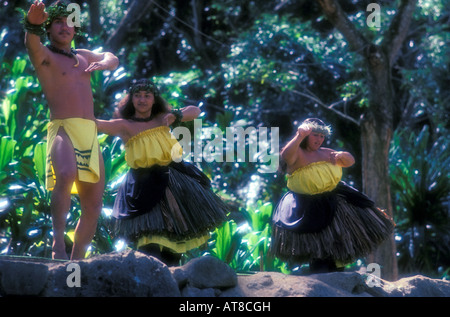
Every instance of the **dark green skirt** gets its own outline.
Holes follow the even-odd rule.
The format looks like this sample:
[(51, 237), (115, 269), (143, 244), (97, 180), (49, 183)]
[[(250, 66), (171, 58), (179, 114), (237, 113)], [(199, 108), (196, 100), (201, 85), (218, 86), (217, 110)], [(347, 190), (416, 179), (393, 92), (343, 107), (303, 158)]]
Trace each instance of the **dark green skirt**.
[(132, 241), (136, 241), (145, 236), (162, 236), (174, 241), (184, 241), (202, 237), (222, 224), (226, 219), (228, 211), (227, 205), (212, 191), (209, 178), (192, 164), (183, 161), (179, 163), (173, 162), (167, 166), (156, 165), (149, 168), (130, 169), (118, 192), (113, 209), (115, 235)]
[(302, 195), (290, 191), (284, 195), (276, 207), (272, 216), (273, 225), (272, 229), (271, 252), (279, 258), (285, 261), (297, 263), (307, 262), (316, 259), (331, 259), (342, 264), (350, 263), (359, 258), (367, 255), (376, 249), (378, 245), (390, 236), (393, 231), (394, 223), (384, 212), (375, 206), (373, 201), (365, 195), (341, 181), (333, 191), (315, 195)]

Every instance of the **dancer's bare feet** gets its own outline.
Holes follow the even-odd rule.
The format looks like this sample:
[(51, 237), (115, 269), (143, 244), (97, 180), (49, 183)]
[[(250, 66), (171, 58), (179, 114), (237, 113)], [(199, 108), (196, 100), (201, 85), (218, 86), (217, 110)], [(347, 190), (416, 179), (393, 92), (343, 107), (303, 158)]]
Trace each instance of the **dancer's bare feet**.
[(69, 260), (69, 258), (65, 250), (65, 245), (57, 247), (54, 243), (52, 250), (52, 259), (59, 260)]

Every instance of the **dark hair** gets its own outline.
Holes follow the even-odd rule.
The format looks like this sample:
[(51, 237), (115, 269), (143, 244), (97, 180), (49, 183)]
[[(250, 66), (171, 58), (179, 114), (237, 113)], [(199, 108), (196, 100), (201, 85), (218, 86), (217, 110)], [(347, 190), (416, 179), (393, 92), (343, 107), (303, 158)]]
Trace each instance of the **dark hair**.
[(170, 112), (166, 101), (159, 95), (159, 90), (153, 82), (149, 80), (145, 79), (139, 79), (141, 80), (134, 81), (129, 89), (128, 94), (119, 102), (117, 111), (116, 112), (116, 116), (126, 119), (130, 119), (134, 117), (135, 113), (135, 109), (132, 100), (132, 95), (137, 92), (142, 91), (148, 91), (153, 93), (155, 101), (152, 107), (150, 119), (152, 119), (161, 113), (165, 113)]
[[(317, 118), (307, 118), (301, 123), (303, 124), (308, 123), (318, 128), (319, 129), (313, 129), (314, 132), (318, 132), (324, 134), (328, 136), (331, 132), (330, 133), (331, 130), (323, 121)], [(307, 148), (307, 144), (309, 136), (307, 136), (300, 144), (300, 148), (305, 149)]]

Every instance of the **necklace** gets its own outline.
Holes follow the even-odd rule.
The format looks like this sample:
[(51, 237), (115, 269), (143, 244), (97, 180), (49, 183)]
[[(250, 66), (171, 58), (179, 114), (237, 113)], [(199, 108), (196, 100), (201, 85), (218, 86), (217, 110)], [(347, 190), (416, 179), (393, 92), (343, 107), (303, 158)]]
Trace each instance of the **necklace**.
[(78, 54), (76, 50), (72, 48), (71, 48), (70, 52), (67, 52), (61, 49), (55, 47), (50, 44), (46, 46), (52, 51), (52, 52), (66, 56), (70, 58), (75, 58), (76, 62), (77, 63), (73, 66), (76, 67), (80, 66), (79, 65), (79, 60), (77, 56), (76, 55)]
[(131, 117), (130, 119), (137, 122), (147, 122), (151, 120), (152, 118), (151, 116), (147, 118), (143, 118)]

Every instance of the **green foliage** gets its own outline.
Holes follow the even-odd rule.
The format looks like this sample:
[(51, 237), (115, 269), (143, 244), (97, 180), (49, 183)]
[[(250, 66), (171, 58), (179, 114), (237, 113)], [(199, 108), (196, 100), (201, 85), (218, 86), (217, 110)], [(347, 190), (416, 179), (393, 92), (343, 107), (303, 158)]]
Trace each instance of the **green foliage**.
[(264, 203), (259, 199), (255, 204), (248, 204), (246, 208), (240, 210), (246, 220), (238, 225), (234, 220), (230, 220), (214, 231), (212, 239), (206, 252), (217, 257), (238, 271), (246, 272), (251, 271), (275, 271), (288, 272), (285, 264), (272, 256), (269, 251), (271, 236), (271, 230), (270, 219), (272, 212), (272, 203)]
[(236, 266), (236, 257), (239, 247), (241, 244), (242, 238), (240, 234), (237, 230), (237, 226), (234, 220), (229, 220), (220, 227), (214, 230), (215, 237), (213, 241), (214, 245), (210, 248), (210, 252), (217, 257), (226, 263), (230, 264), (233, 262), (235, 268)]
[(127, 73), (123, 67), (119, 67), (116, 71), (93, 72), (91, 75), (91, 84), (94, 100), (94, 110), (96, 117), (107, 112), (109, 107), (114, 104), (115, 101), (113, 97), (112, 90), (117, 84), (126, 79), (128, 80), (130, 75)]
[(9, 136), (3, 136), (0, 140), (0, 169), (3, 176), (2, 179), (6, 176), (4, 171), (3, 171), (6, 166), (12, 161), (14, 154), (14, 149), (16, 145), (17, 142), (14, 140)]
[(188, 97), (186, 93), (186, 89), (198, 85), (198, 79), (202, 74), (200, 70), (191, 69), (184, 72), (171, 72), (165, 76), (161, 76), (153, 77), (152, 79), (158, 86), (163, 88), (163, 91), (161, 93), (163, 98), (174, 108), (179, 108), (185, 106)]
[(41, 187), (45, 187), (45, 183), (46, 163), (46, 158), (47, 144), (44, 142), (40, 142), (35, 145), (33, 160), (37, 175), (38, 180)]
[(449, 178), (450, 174), (450, 154), (447, 133), (434, 139), (427, 125), (418, 134), (406, 130), (398, 132), (394, 135), (391, 148), (391, 157), (390, 172), (392, 180), (392, 187), (395, 194), (396, 209), (395, 213), (396, 217), (399, 257), (398, 261), (401, 269), (408, 272), (422, 272), (435, 275), (435, 268), (448, 269), (450, 256), (450, 224), (448, 216), (448, 194), (450, 190)]
[(0, 116), (0, 128), (2, 135), (0, 146), (1, 150), (0, 159), (0, 199), (6, 207), (2, 214), (2, 228), (6, 225), (4, 237), (0, 243), (0, 248), (5, 252), (15, 254), (29, 254), (48, 255), (50, 223), (48, 195), (43, 187), (45, 170), (45, 145), (40, 142), (45, 134), (47, 112), (38, 94), (40, 88), (34, 77), (26, 74), (29, 70), (26, 59), (17, 57), (12, 64), (2, 63), (2, 70), (8, 70), (8, 81), (11, 85), (2, 101)]
[(274, 270), (276, 266), (282, 264), (282, 263), (275, 260), (272, 255), (269, 254), (270, 238), (271, 234), (270, 220), (272, 213), (272, 203), (262, 203), (259, 199), (255, 205), (247, 204), (247, 209), (242, 211), (247, 219), (248, 227), (248, 231), (243, 238), (243, 246), (246, 250), (247, 259), (244, 263), (244, 267), (248, 270), (258, 270), (262, 271), (267, 270)]

